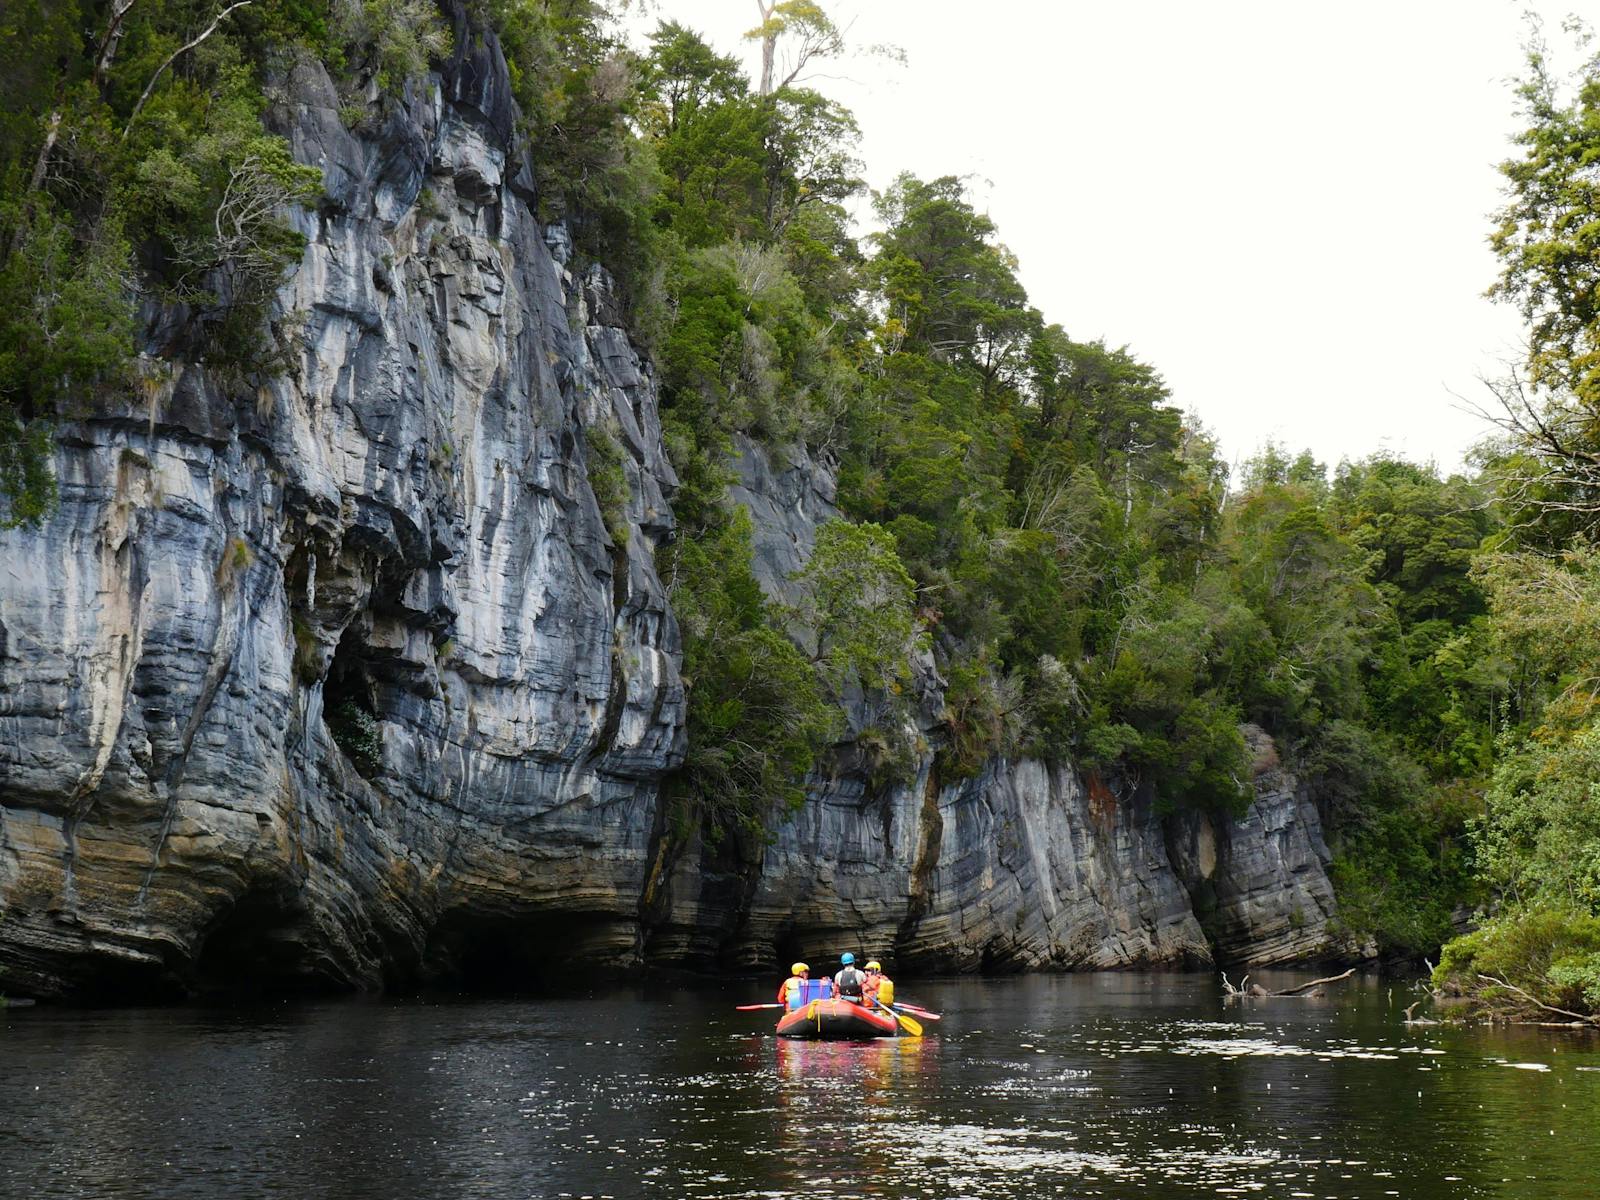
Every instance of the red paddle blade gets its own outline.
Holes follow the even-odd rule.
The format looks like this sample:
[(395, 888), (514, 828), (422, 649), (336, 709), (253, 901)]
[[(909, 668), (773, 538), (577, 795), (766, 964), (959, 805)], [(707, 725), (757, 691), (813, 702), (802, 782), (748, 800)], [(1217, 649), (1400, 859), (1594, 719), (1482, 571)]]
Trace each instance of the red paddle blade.
[(751, 1011), (767, 1009), (775, 1009), (785, 1007), (781, 1004), (777, 1003), (765, 1003), (761, 1004), (753, 1004), (736, 1006), (736, 1011)]

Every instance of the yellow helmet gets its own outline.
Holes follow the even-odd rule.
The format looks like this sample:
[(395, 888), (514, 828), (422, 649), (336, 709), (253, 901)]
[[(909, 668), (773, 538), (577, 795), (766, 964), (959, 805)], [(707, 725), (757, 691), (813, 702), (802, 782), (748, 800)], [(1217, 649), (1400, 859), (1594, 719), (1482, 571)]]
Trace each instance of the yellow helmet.
[(867, 963), (865, 969), (871, 971), (881, 971), (881, 967), (880, 963), (874, 960)]
[(809, 967), (804, 962), (797, 962), (792, 965), (791, 970), (791, 974), (798, 974), (804, 972), (809, 972)]

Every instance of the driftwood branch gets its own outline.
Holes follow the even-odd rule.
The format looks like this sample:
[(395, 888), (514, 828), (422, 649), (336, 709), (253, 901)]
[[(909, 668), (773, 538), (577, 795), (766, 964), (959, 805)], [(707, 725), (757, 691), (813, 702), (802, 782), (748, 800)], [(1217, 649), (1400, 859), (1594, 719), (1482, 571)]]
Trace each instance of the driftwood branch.
[(1220, 973), (1227, 999), (1232, 1000), (1243, 998), (1267, 998), (1306, 997), (1313, 994), (1313, 990), (1325, 984), (1336, 983), (1348, 978), (1355, 972), (1356, 968), (1352, 967), (1340, 975), (1318, 979), (1290, 988), (1277, 991), (1270, 991), (1258, 985), (1247, 986), (1249, 975), (1244, 976), (1237, 987), (1230, 983), (1225, 972)]
[(177, 58), (199, 45), (213, 34), (224, 19), (237, 9), (250, 4), (254, 0), (237, 0), (220, 12), (208, 27), (196, 37), (173, 52), (157, 69), (150, 79), (132, 111), (122, 134), (124, 141), (161, 77)]
[(1355, 972), (1355, 968), (1351, 967), (1341, 974), (1336, 976), (1317, 979), (1296, 987), (1270, 993), (1271, 995), (1281, 997), (1300, 995), (1324, 984), (1328, 984), (1342, 981), (1350, 977)]
[(1542, 1010), (1568, 1017), (1577, 1022), (1594, 1025), (1600, 1025), (1600, 1017), (1576, 1013), (1543, 1003), (1527, 992), (1503, 979), (1486, 974), (1479, 973), (1478, 979), (1516, 994), (1530, 1004)]

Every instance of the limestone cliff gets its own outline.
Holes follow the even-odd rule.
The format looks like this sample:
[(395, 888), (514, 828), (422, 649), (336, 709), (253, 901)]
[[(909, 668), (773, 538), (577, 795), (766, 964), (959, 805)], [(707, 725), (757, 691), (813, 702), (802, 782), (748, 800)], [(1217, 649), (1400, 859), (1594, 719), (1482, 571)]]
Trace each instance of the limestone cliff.
[[(242, 389), (182, 352), (182, 314), (150, 309), (140, 392), (121, 409), (64, 423), (57, 444), (60, 507), (39, 527), (0, 533), (0, 989), (24, 995), (174, 993), (243, 979), (347, 988), (560, 963), (758, 964), (843, 941), (935, 969), (1042, 968), (1208, 959), (1211, 950), (1253, 962), (1301, 957), (1323, 947), (1331, 901), (1314, 810), (1266, 768), (1253, 813), (1235, 824), (1160, 816), (1147, 801), (1060, 766), (992, 761), (974, 778), (944, 783), (933, 774), (941, 688), (930, 661), (920, 671), (914, 779), (875, 787), (862, 748), (874, 714), (857, 702), (835, 765), (769, 846), (680, 846), (664, 838), (663, 783), (683, 755), (684, 700), (676, 626), (653, 552), (672, 532), (673, 472), (663, 450), (653, 370), (631, 344), (601, 270), (574, 271), (564, 230), (541, 227), (501, 54), (491, 35), (457, 39), (457, 57), (372, 128), (351, 131), (321, 67), (297, 67), (271, 120), (325, 177), (325, 202), (296, 216), (307, 250), (281, 292), (274, 329), (290, 369), (263, 387)], [(830, 473), (798, 452), (785, 464), (744, 446), (735, 499), (752, 507), (762, 578), (780, 593), (832, 509)], [(595, 487), (618, 463), (627, 487)]]

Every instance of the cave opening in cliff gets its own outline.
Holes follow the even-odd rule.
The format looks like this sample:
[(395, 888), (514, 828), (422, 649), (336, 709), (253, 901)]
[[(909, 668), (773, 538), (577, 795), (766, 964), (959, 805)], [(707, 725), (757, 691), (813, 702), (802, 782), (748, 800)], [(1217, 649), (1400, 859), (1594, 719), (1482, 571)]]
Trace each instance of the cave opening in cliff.
[(815, 942), (807, 943), (796, 930), (791, 928), (783, 931), (773, 940), (775, 960), (785, 972), (790, 964), (799, 961), (804, 961), (811, 965), (807, 954), (816, 957)]
[(334, 653), (323, 688), (324, 721), (334, 742), (363, 777), (372, 778), (379, 773), (382, 763), (382, 736), (373, 697), (373, 686), (366, 660), (365, 640), (353, 624), (342, 635)]
[(449, 915), (431, 932), (425, 958), (427, 975), (432, 982), (458, 987), (468, 992), (498, 994), (527, 991), (555, 991), (591, 981), (597, 976), (620, 975), (615, 940), (616, 919), (608, 914), (556, 913), (513, 916)]
[(190, 984), (195, 993), (216, 995), (297, 994), (345, 990), (330, 972), (321, 968), (308, 940), (302, 916), (291, 897), (273, 890), (254, 890), (239, 898), (206, 935), (192, 970)]

